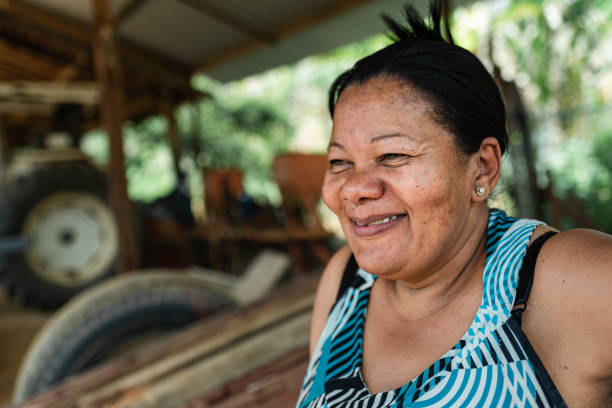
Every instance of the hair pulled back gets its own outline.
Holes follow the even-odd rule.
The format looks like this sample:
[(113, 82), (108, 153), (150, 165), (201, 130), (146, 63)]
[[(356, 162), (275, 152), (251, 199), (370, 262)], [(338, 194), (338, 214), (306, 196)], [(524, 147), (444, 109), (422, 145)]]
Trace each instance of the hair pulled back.
[(456, 136), (457, 145), (464, 153), (472, 153), (478, 150), (483, 139), (487, 137), (494, 137), (498, 140), (503, 154), (507, 145), (507, 135), (505, 123), (505, 109), (497, 84), (478, 58), (470, 52), (454, 44), (450, 32), (448, 21), (445, 21), (448, 41), (442, 37), (442, 4), (440, 0), (433, 0), (430, 4), (432, 27), (428, 26), (412, 5), (406, 5), (404, 9), (407, 26), (402, 26), (387, 15), (381, 16), (391, 31), (390, 37), (395, 41), (388, 46), (360, 60), (351, 68), (340, 75), (332, 84), (329, 91), (329, 110), (332, 117), (339, 97), (348, 86), (354, 84), (363, 84), (369, 80), (378, 77), (388, 77), (397, 79), (418, 89), (433, 106), (433, 119)]

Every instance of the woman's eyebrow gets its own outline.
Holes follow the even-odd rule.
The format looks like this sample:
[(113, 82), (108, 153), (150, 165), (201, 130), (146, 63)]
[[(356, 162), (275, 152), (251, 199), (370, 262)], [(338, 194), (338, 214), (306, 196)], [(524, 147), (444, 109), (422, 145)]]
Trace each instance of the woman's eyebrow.
[[(369, 142), (372, 144), (377, 142), (383, 140), (391, 138), (404, 138), (415, 141), (417, 139), (414, 137), (406, 134), (396, 133), (390, 134), (385, 134), (377, 136), (371, 138)], [(328, 145), (328, 150), (333, 147), (345, 150), (347, 149), (343, 145), (339, 143), (334, 141), (330, 141)]]
[(329, 145), (328, 146), (328, 151), (329, 149), (329, 148), (334, 147), (344, 150), (346, 150), (344, 146), (341, 144), (334, 141), (330, 141)]
[(370, 139), (370, 144), (372, 144), (379, 141), (391, 138), (397, 138), (397, 137), (409, 139), (415, 141), (413, 140), (417, 140), (412, 136), (405, 134), (395, 133), (391, 133), (393, 134), (385, 134), (377, 136), (374, 137)]

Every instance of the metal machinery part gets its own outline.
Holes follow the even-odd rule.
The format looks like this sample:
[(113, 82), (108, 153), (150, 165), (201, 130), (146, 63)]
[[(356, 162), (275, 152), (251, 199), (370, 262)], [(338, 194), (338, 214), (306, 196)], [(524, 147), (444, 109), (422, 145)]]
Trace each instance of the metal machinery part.
[(8, 294), (26, 304), (48, 309), (56, 308), (81, 290), (115, 273), (119, 247), (119, 233), (113, 212), (106, 202), (106, 181), (104, 173), (88, 162), (72, 155), (72, 160), (51, 160), (58, 157), (50, 156), (48, 161), (44, 154), (35, 156), (40, 161), (20, 160), (14, 166), (20, 166), (21, 170), (13, 172), (6, 182), (0, 185), (0, 274)]
[(25, 252), (25, 257), (30, 267), (45, 279), (58, 285), (79, 286), (95, 280), (102, 276), (115, 260), (118, 250), (118, 233), (112, 213), (108, 205), (98, 198), (90, 194), (75, 191), (54, 193), (48, 196), (35, 205), (25, 218), (23, 233), (30, 243)]

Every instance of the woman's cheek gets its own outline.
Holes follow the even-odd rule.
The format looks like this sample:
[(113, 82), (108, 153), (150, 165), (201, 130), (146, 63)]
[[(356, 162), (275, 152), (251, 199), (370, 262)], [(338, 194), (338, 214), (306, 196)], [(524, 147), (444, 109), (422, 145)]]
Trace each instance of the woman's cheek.
[(336, 176), (326, 173), (322, 187), (322, 192), (321, 196), (323, 201), (328, 207), (333, 212), (338, 216), (340, 209), (340, 198), (341, 180)]

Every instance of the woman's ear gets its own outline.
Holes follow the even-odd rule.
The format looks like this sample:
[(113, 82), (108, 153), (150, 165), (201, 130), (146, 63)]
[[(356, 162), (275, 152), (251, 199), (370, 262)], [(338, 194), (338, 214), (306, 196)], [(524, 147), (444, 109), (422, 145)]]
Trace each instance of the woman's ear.
[(478, 202), (486, 200), (499, 180), (501, 168), (501, 149), (498, 140), (493, 137), (486, 137), (481, 143), (479, 150), (472, 155), (473, 159), (475, 160), (477, 169), (475, 175), (472, 195), (472, 199)]

